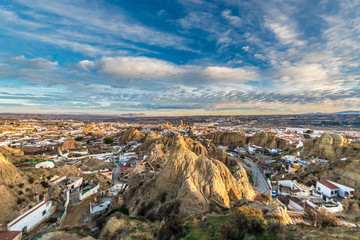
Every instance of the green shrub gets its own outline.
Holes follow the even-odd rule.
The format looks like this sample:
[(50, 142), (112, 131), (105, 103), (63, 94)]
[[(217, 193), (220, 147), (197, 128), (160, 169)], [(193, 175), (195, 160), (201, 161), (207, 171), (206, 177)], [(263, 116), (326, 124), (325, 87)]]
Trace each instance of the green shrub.
[(165, 224), (159, 229), (158, 236), (159, 239), (169, 239), (178, 238), (186, 234), (185, 228), (184, 219), (182, 218), (177, 214), (171, 213), (165, 220)]

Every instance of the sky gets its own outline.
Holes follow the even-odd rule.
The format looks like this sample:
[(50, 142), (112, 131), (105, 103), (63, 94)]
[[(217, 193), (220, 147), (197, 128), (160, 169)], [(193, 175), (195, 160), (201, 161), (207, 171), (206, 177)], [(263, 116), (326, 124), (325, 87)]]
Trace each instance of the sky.
[(0, 112), (27, 113), (81, 113), (108, 114), (187, 115), (298, 114), (312, 112), (331, 112), (360, 109), (360, 1), (342, 0), (265, 0), (215, 0), (211, 1), (195, 0), (115, 0), (111, 1), (95, 0), (48, 0), (0, 0)]

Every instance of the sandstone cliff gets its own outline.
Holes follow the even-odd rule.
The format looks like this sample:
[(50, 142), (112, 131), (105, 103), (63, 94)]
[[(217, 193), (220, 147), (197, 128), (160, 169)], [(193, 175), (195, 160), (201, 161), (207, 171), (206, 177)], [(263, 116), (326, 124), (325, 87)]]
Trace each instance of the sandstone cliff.
[(217, 145), (222, 145), (227, 146), (232, 144), (236, 144), (240, 146), (246, 144), (248, 140), (248, 139), (246, 135), (242, 133), (232, 132), (215, 132), (217, 133), (212, 133), (207, 135), (206, 138), (210, 139), (212, 143), (216, 144)]
[(319, 138), (313, 139), (305, 142), (302, 153), (305, 156), (311, 157), (312, 156), (320, 157), (332, 160), (340, 159), (347, 152), (350, 141), (344, 137), (338, 134), (323, 133)]
[(254, 136), (249, 139), (248, 144), (252, 144), (263, 147), (268, 148), (276, 148), (285, 149), (289, 147), (289, 145), (287, 141), (276, 136), (276, 134), (272, 132), (257, 132)]
[[(237, 200), (243, 197), (250, 199), (254, 197), (255, 193), (248, 181), (246, 172), (239, 164), (233, 176), (229, 170), (223, 162), (216, 160), (211, 160), (206, 157), (206, 148), (190, 139), (185, 139), (179, 135), (169, 135), (156, 140), (151, 144), (149, 158), (148, 160), (155, 171), (150, 168), (141, 173), (135, 174), (130, 180), (127, 191), (124, 194), (125, 204), (131, 215), (142, 215), (152, 218), (162, 217), (172, 212), (177, 212), (184, 216), (194, 213), (202, 213), (210, 210), (211, 203), (226, 207), (230, 207), (232, 201)], [(194, 152), (195, 150), (199, 155)]]
[(16, 149), (8, 147), (4, 146), (6, 147), (0, 147), (0, 153), (9, 161), (13, 163), (18, 162), (19, 162), (22, 157), (23, 159), (24, 153), (24, 152), (19, 149)]
[(231, 148), (238, 146), (242, 146), (246, 144), (252, 144), (266, 148), (276, 148), (285, 149), (291, 147), (287, 141), (276, 136), (276, 134), (271, 132), (257, 132), (253, 137), (247, 137), (244, 133), (230, 132), (217, 132), (210, 134), (206, 135), (206, 138), (210, 140), (213, 144), (217, 145), (221, 145), (228, 146)]
[(6, 184), (6, 185), (15, 183), (23, 180), (23, 174), (11, 163), (4, 157), (2, 153), (0, 153), (0, 184)]
[(122, 133), (120, 141), (122, 143), (126, 143), (132, 141), (140, 141), (145, 136), (136, 129), (134, 128), (129, 128), (124, 132)]
[(18, 194), (13, 187), (17, 188), (16, 184), (25, 182), (25, 179), (22, 173), (11, 163), (0, 153), (0, 190), (1, 194), (0, 201), (0, 224), (4, 221), (9, 220), (15, 217), (17, 213), (21, 210), (17, 205), (17, 202), (16, 202)]
[(74, 140), (75, 139), (69, 138), (65, 140), (64, 143), (61, 144), (60, 149), (61, 151), (72, 150), (77, 150), (82, 148), (82, 143)]

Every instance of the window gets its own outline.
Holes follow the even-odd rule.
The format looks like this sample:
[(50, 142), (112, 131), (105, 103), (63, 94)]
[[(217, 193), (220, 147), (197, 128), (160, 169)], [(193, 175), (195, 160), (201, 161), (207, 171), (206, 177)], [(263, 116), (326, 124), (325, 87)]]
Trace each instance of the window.
[(319, 186), (318, 189), (319, 192), (321, 190)]
[(334, 191), (331, 191), (332, 196), (334, 193)]
[(42, 213), (42, 217), (43, 216), (46, 214), (46, 210), (45, 209)]

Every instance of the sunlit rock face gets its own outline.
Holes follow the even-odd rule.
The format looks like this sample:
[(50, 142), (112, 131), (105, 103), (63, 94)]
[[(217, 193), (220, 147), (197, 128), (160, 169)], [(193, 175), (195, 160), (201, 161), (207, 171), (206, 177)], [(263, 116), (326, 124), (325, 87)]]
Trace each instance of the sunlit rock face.
[(130, 128), (126, 130), (126, 131), (122, 133), (120, 141), (122, 143), (127, 143), (131, 141), (139, 141), (144, 137), (137, 129), (133, 128)]
[(249, 137), (242, 133), (232, 132), (219, 132), (215, 133), (209, 134), (206, 137), (213, 143), (217, 145), (221, 145), (233, 147), (236, 146), (242, 146), (246, 144), (252, 144), (266, 148), (276, 148), (285, 149), (290, 147), (287, 141), (276, 136), (276, 134), (272, 132), (258, 132), (253, 137)]
[(82, 148), (82, 143), (74, 140), (75, 139), (69, 138), (67, 138), (62, 144), (60, 147), (60, 150), (64, 152), (64, 151), (69, 150), (77, 150)]
[(255, 193), (248, 181), (246, 172), (240, 165), (236, 166), (234, 173), (232, 174), (224, 163), (215, 159), (210, 159), (206, 157), (207, 151), (204, 146), (190, 139), (183, 138), (182, 136), (173, 134), (159, 138), (151, 143), (148, 150), (149, 156), (147, 166), (142, 172), (134, 174), (130, 180), (127, 191), (124, 193), (125, 204), (131, 215), (142, 215), (154, 218), (167, 215), (171, 212), (176, 212), (184, 216), (195, 213), (202, 213), (209, 210), (210, 204), (212, 202), (229, 208), (234, 197), (252, 199)]
[(322, 157), (331, 160), (335, 160), (341, 158), (344, 153), (346, 152), (348, 147), (350, 143), (350, 141), (344, 137), (338, 134), (335, 134), (323, 133), (320, 137), (312, 140), (306, 141), (304, 144), (304, 151), (307, 156), (313, 156)]

